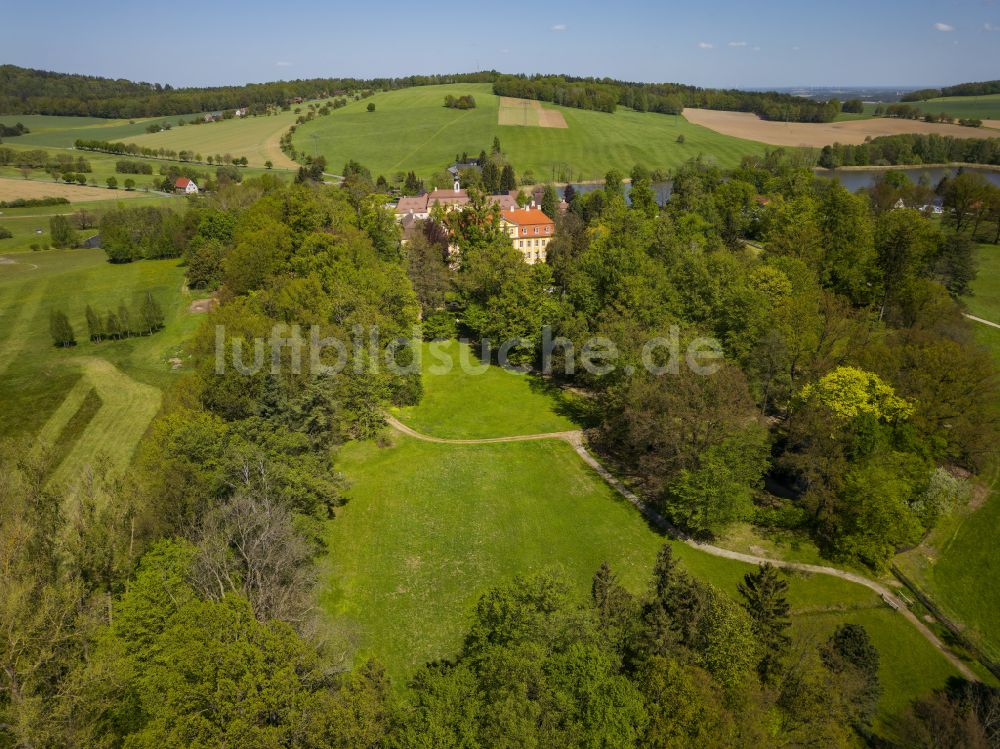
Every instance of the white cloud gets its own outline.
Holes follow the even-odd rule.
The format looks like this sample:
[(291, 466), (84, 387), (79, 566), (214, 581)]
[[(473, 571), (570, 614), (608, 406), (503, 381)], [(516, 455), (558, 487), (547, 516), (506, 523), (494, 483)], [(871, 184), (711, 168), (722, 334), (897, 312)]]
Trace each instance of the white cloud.
[(735, 48), (740, 47), (744, 47), (748, 46), (747, 42), (743, 41), (732, 41), (728, 43), (729, 48), (730, 46)]
[(714, 48), (714, 44), (709, 43), (705, 42), (699, 42), (698, 47), (702, 49), (712, 49)]
[(954, 26), (942, 22), (938, 22), (934, 24), (934, 28), (938, 31), (943, 32), (951, 32), (955, 30)]
[(277, 61), (275, 64), (276, 67), (288, 67), (292, 65), (292, 63), (288, 61)]
[(510, 52), (509, 48), (504, 48), (499, 51), (503, 54), (507, 54)]
[(757, 52), (761, 51), (761, 47), (759, 46), (754, 46), (752, 49), (752, 51)]
[(560, 23), (561, 24), (556, 24), (551, 27), (551, 31), (556, 32), (563, 32), (567, 31), (568, 27), (566, 24)]
[(800, 49), (800, 47), (798, 46), (793, 46), (792, 49), (794, 51), (799, 51)]
[(984, 25), (984, 30), (988, 32), (1000, 32), (1000, 26), (997, 26), (987, 21)]

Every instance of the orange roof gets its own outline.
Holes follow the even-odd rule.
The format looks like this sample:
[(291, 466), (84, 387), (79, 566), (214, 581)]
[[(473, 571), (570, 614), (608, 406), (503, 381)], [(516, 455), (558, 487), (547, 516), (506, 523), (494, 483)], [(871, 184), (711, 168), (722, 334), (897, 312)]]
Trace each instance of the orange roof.
[(175, 181), (175, 186), (179, 188), (185, 188), (193, 181), (188, 178), (184, 177), (180, 177)]
[(520, 225), (554, 225), (554, 221), (538, 208), (517, 208), (503, 211), (502, 216), (507, 221)]

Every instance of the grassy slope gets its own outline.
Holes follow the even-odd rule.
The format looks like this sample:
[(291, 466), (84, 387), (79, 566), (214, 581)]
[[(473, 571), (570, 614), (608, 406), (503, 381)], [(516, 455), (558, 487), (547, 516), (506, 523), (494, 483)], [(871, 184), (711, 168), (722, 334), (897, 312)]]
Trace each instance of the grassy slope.
[[(567, 445), (554, 441), (467, 446), (441, 445), (395, 436), (393, 446), (381, 449), (370, 443), (347, 445), (337, 463), (350, 482), (349, 501), (328, 528), (329, 554), (325, 565), (321, 601), (353, 657), (379, 656), (398, 681), (426, 660), (454, 653), (477, 597), (491, 585), (518, 573), (560, 567), (584, 596), (595, 568), (607, 559), (632, 591), (643, 591), (656, 551), (665, 539), (589, 470)], [(884, 709), (889, 714), (917, 695), (939, 686), (952, 672), (945, 660), (905, 621), (885, 608), (874, 594), (860, 586), (824, 576), (793, 575), (790, 598), (801, 636), (824, 638), (838, 623), (861, 622), (868, 627), (883, 655)], [(457, 374), (425, 380), (428, 402), (405, 415), (410, 423), (437, 435), (508, 434), (547, 430), (563, 409), (542, 392), (532, 391), (527, 380), (495, 371), (478, 377)], [(749, 566), (675, 544), (675, 551), (692, 573), (732, 593)], [(478, 422), (467, 417), (470, 402), (484, 415)]]
[[(81, 156), (89, 163), (92, 171), (86, 174), (89, 183), (104, 188), (108, 177), (115, 176), (118, 182), (119, 188), (123, 188), (125, 179), (132, 178), (140, 190), (146, 188), (158, 190), (163, 178), (159, 170), (171, 166), (189, 167), (201, 173), (214, 174), (216, 166), (200, 163), (190, 163), (161, 159), (146, 159), (135, 156), (106, 154), (97, 152), (80, 152), (72, 151), (72, 157)], [(116, 165), (119, 160), (138, 161), (151, 164), (153, 174), (124, 174), (116, 172)], [(14, 165), (2, 165), (0, 169), (0, 177), (14, 178), (20, 181), (24, 178), (20, 170)], [(29, 171), (29, 179), (51, 184), (52, 178), (39, 168)], [(267, 171), (261, 161), (260, 166), (240, 168), (240, 172), (245, 176), (256, 176)], [(288, 178), (291, 174), (288, 169), (278, 166), (272, 172)], [(66, 151), (51, 147), (45, 148), (54, 157), (58, 154), (65, 155)], [(19, 143), (10, 146), (22, 150), (27, 150)], [(206, 151), (202, 154), (206, 159), (209, 154), (214, 155), (215, 151)], [(109, 191), (109, 197), (113, 197), (117, 193)], [(234, 151), (234, 155), (242, 155)]]
[[(992, 489), (985, 503), (979, 510), (959, 513), (942, 521), (922, 545), (898, 558), (897, 563), (911, 577), (955, 620), (971, 628), (970, 636), (985, 647), (994, 660), (1000, 661), (1000, 588), (993, 582), (1000, 573), (1000, 556), (996, 541), (1000, 534), (1000, 496), (996, 490), (1000, 467), (994, 466), (984, 474), (984, 482)], [(973, 284), (973, 294), (964, 300), (971, 314), (1000, 323), (1000, 247), (982, 243), (977, 250), (978, 275)], [(993, 353), (1000, 366), (1000, 330), (974, 323), (977, 339)]]
[(113, 141), (136, 135), (144, 134), (147, 126), (154, 123), (175, 125), (182, 119), (187, 120), (196, 115), (184, 115), (149, 118), (140, 118), (135, 120), (61, 116), (35, 115), (0, 115), (0, 122), (11, 125), (19, 121), (31, 130), (28, 134), (8, 139), (5, 145), (17, 145), (25, 147), (40, 147), (71, 148), (77, 139), (91, 139)]
[[(535, 376), (519, 374), (490, 366), (480, 375), (468, 375), (463, 370), (462, 361), (479, 366), (468, 346), (452, 342), (423, 345), (423, 358), (425, 366), (424, 396), (419, 406), (397, 409), (397, 416), (408, 425), (421, 432), (444, 438), (475, 439), (510, 435), (564, 431), (579, 428), (568, 416), (573, 406), (567, 398)], [(430, 351), (432, 345), (452, 363), (451, 371), (440, 370), (440, 375), (427, 371), (439, 360)], [(489, 399), (478, 398), (484, 391), (489, 393)]]
[[(628, 170), (636, 163), (665, 168), (674, 167), (701, 153), (725, 166), (735, 166), (743, 155), (763, 152), (763, 145), (721, 135), (689, 123), (682, 117), (619, 111), (614, 115), (542, 104), (561, 111), (569, 127), (565, 129), (497, 125), (498, 98), (492, 94), (490, 84), (452, 84), (412, 88), (379, 94), (373, 98), (357, 102), (299, 127), (293, 139), (297, 150), (325, 156), (335, 170), (350, 157), (387, 176), (411, 169), (426, 177), (445, 168), (461, 151), (474, 155), (489, 148), (495, 135), (520, 174), (531, 170), (538, 180), (549, 179), (565, 166), (573, 180), (601, 178), (609, 168)], [(464, 111), (443, 108), (443, 97), (449, 93), (456, 95), (471, 93), (476, 97), (477, 109)], [(366, 112), (368, 102), (375, 102), (376, 112)], [(681, 133), (685, 136), (685, 144), (675, 142)]]
[[(1000, 95), (992, 95), (988, 96), (948, 97), (933, 99), (926, 101), (913, 103), (913, 105), (925, 112), (938, 113), (944, 112), (956, 118), (1000, 119)], [(986, 130), (984, 134), (977, 135), (973, 134), (968, 137), (986, 137), (996, 134)]]
[(251, 165), (261, 167), (269, 159), (277, 166), (290, 167), (294, 164), (278, 149), (278, 138), (293, 124), (298, 116), (293, 110), (273, 115), (239, 118), (198, 125), (189, 125), (151, 134), (138, 134), (122, 139), (128, 142), (151, 148), (162, 147), (175, 150), (191, 150), (205, 156), (230, 154), (234, 156), (246, 156)]
[[(160, 392), (177, 377), (167, 360), (183, 354), (183, 342), (200, 320), (186, 312), (190, 299), (182, 293), (183, 271), (176, 260), (144, 261), (122, 266), (107, 264), (100, 250), (65, 250), (8, 255), (18, 263), (0, 265), (0, 373), (4, 382), (4, 407), (0, 411), (0, 438), (42, 436), (49, 444), (56, 444), (68, 461), (61, 475), (66, 476), (99, 452), (107, 453), (118, 466), (125, 465), (159, 405)], [(102, 311), (123, 302), (130, 305), (146, 291), (151, 291), (161, 304), (167, 319), (166, 329), (152, 336), (97, 344), (86, 341), (85, 304), (90, 303)], [(49, 313), (56, 308), (68, 312), (79, 345), (66, 351), (52, 347), (48, 329)], [(92, 388), (102, 404), (97, 410), (90, 408), (86, 419), (78, 415)], [(63, 436), (67, 428), (74, 434)]]

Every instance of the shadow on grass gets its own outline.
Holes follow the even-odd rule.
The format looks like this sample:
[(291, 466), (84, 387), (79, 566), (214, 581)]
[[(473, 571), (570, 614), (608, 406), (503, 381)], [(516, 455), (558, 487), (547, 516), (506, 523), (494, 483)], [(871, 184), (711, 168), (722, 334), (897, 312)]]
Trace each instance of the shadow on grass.
[(597, 427), (601, 421), (596, 401), (583, 395), (577, 394), (562, 387), (548, 379), (536, 374), (529, 374), (527, 378), (529, 388), (533, 393), (542, 394), (552, 399), (554, 412), (572, 421), (584, 430)]

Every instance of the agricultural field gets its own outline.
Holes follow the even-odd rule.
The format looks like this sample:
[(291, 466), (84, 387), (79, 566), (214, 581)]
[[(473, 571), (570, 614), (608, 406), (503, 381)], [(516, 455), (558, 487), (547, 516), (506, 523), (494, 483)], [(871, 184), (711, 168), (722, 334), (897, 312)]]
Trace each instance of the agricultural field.
[(0, 201), (10, 201), (18, 199), (65, 198), (73, 203), (98, 201), (104, 199), (129, 199), (143, 196), (143, 192), (118, 190), (111, 192), (105, 187), (72, 184), (51, 180), (30, 180), (7, 177), (0, 177)]
[[(4, 384), (4, 407), (0, 411), (0, 439), (42, 439), (53, 450), (52, 478), (71, 480), (84, 465), (105, 454), (115, 468), (124, 469), (160, 405), (161, 394), (183, 370), (186, 359), (183, 344), (201, 319), (187, 310), (192, 299), (183, 290), (183, 271), (177, 260), (147, 260), (125, 265), (110, 265), (100, 250), (77, 249), (36, 252), (8, 252), (0, 239), (0, 371)], [(165, 312), (166, 328), (150, 336), (95, 343), (88, 341), (84, 313), (87, 303), (104, 312), (122, 305), (135, 305), (149, 291)], [(54, 348), (49, 333), (49, 315), (56, 309), (68, 314), (78, 345), (67, 349)], [(178, 359), (182, 365), (175, 371), (169, 360)]]
[(205, 156), (230, 154), (235, 157), (246, 156), (252, 166), (263, 167), (266, 161), (270, 160), (274, 166), (289, 169), (299, 166), (280, 150), (280, 138), (295, 121), (298, 116), (293, 110), (273, 115), (251, 116), (197, 125), (187, 125), (156, 133), (145, 133), (120, 137), (123, 141), (151, 148), (165, 148), (177, 151), (188, 150)]
[[(592, 573), (606, 559), (633, 592), (644, 592), (656, 551), (666, 540), (582, 462), (569, 445), (558, 440), (467, 445), (437, 444), (393, 434), (389, 446), (349, 442), (338, 455), (337, 466), (349, 480), (348, 503), (328, 525), (328, 555), (323, 564), (320, 599), (338, 638), (356, 661), (372, 655), (383, 661), (398, 684), (421, 663), (453, 654), (460, 644), (470, 610), (484, 590), (517, 574), (555, 568), (565, 573), (583, 597), (588, 592)], [(949, 664), (921, 635), (866, 588), (830, 577), (792, 574), (789, 598), (799, 637), (824, 638), (840, 623), (859, 622), (868, 628), (882, 655), (883, 713), (886, 718), (918, 695), (940, 686), (953, 673)], [(529, 379), (507, 381), (508, 372), (485, 375), (425, 376), (427, 412), (418, 408), (400, 416), (415, 428), (419, 425), (435, 436), (479, 434), (497, 436), (548, 430), (565, 424), (564, 408), (547, 390), (534, 387)], [(736, 585), (752, 567), (675, 543), (674, 551), (691, 573), (736, 596)], [(468, 414), (470, 403), (481, 404), (484, 411), (478, 426)], [(509, 399), (518, 393), (528, 400), (519, 407)], [(515, 420), (503, 431), (503, 412)]]
[(840, 118), (831, 123), (807, 123), (783, 122), (763, 120), (753, 113), (697, 109), (684, 109), (684, 117), (691, 122), (705, 127), (717, 133), (739, 138), (744, 138), (776, 146), (818, 148), (835, 143), (848, 144), (862, 144), (869, 138), (910, 133), (949, 135), (958, 138), (988, 137), (989, 132), (953, 124), (929, 123), (918, 120), (858, 117)]
[(136, 119), (132, 120), (85, 117), (38, 115), (0, 115), (0, 123), (12, 125), (19, 121), (31, 131), (27, 134), (7, 139), (4, 145), (37, 148), (72, 148), (77, 139), (89, 139), (115, 141), (145, 133), (148, 126), (153, 124), (174, 126), (181, 120), (189, 120), (197, 115), (182, 115)]
[[(298, 127), (293, 139), (296, 150), (312, 155), (324, 155), (334, 170), (351, 158), (367, 166), (375, 174), (393, 175), (410, 170), (425, 178), (441, 171), (464, 151), (473, 156), (490, 147), (495, 135), (520, 176), (529, 171), (539, 180), (583, 181), (602, 178), (610, 168), (627, 171), (638, 162), (653, 168), (672, 168), (700, 154), (724, 167), (735, 167), (744, 155), (764, 153), (763, 144), (727, 137), (690, 123), (682, 117), (621, 110), (612, 114), (541, 104), (541, 113), (560, 113), (567, 127), (525, 126), (525, 112), (519, 125), (500, 125), (500, 102), (489, 84), (448, 84), (390, 91), (359, 101)], [(447, 94), (457, 96), (473, 94), (478, 107), (465, 111), (445, 108), (442, 101)], [(367, 112), (368, 102), (376, 104), (375, 112)]]
[(984, 124), (989, 120), (998, 121), (993, 125), (1000, 128), (1000, 94), (993, 95), (960, 97), (944, 97), (911, 103), (916, 107), (925, 112), (936, 113), (946, 113), (956, 118), (976, 118), (984, 120)]

